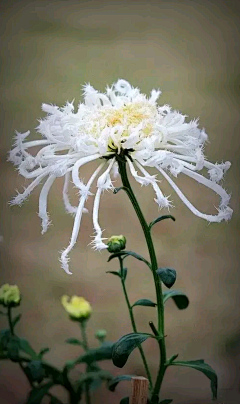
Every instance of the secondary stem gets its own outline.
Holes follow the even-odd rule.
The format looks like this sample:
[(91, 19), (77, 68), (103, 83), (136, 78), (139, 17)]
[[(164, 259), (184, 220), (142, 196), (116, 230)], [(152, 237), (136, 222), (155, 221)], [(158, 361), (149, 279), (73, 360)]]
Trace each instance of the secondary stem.
[[(121, 281), (125, 298), (129, 313), (133, 330), (136, 334), (137, 333), (137, 329), (133, 313), (133, 310), (129, 300), (126, 288), (124, 279), (122, 278), (121, 277)], [(152, 391), (153, 386), (151, 374), (148, 366), (147, 361), (142, 347), (141, 345), (137, 348), (139, 348), (140, 354), (142, 358), (145, 369), (149, 382), (150, 391)], [(119, 257), (119, 260), (121, 272), (123, 271), (123, 261), (121, 257)]]
[(148, 225), (146, 221), (136, 198), (132, 190), (127, 174), (125, 156), (124, 159), (118, 159), (119, 170), (124, 188), (132, 204), (139, 219), (146, 241), (148, 248), (150, 258), (151, 262), (151, 267), (155, 285), (157, 302), (158, 320), (159, 343), (160, 353), (160, 364), (156, 381), (153, 391), (152, 397), (158, 396), (165, 372), (166, 368), (166, 350), (164, 332), (164, 307), (162, 290), (161, 281), (156, 272), (158, 268), (156, 256), (150, 230)]

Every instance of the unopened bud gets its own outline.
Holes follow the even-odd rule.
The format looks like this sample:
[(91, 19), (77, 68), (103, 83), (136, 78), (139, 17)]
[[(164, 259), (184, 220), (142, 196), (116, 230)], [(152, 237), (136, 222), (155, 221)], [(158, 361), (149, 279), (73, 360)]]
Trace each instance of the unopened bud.
[(121, 235), (117, 236), (113, 236), (109, 238), (107, 243), (108, 247), (108, 251), (111, 253), (115, 253), (125, 249), (126, 245), (126, 240), (125, 236)]

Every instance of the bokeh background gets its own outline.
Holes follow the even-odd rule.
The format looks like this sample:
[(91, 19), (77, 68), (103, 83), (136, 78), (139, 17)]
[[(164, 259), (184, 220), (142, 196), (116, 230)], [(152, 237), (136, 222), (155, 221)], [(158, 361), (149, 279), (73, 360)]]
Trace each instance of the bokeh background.
[[(176, 287), (188, 293), (191, 304), (186, 311), (178, 311), (173, 302), (169, 302), (166, 309), (167, 346), (169, 355), (177, 353), (182, 360), (203, 358), (216, 369), (219, 376), (219, 403), (236, 404), (239, 398), (240, 327), (239, 322), (239, 45), (239, 5), (237, 1), (172, 0), (156, 1), (96, 1), (22, 1), (1, 0), (1, 140), (0, 147), (1, 169), (1, 210), (0, 233), (4, 236), (1, 245), (1, 283), (18, 284), (23, 295), (21, 310), (23, 317), (18, 327), (19, 335), (30, 339), (35, 349), (48, 345), (51, 349), (46, 358), (60, 368), (65, 361), (78, 355), (80, 349), (64, 344), (65, 339), (80, 334), (77, 326), (69, 321), (59, 301), (63, 294), (83, 296), (92, 303), (94, 311), (89, 326), (89, 337), (92, 347), (97, 345), (94, 335), (95, 329), (104, 328), (108, 331), (108, 339), (114, 341), (131, 329), (118, 278), (105, 273), (117, 269), (117, 263), (106, 263), (107, 253), (94, 252), (88, 245), (92, 231), (91, 214), (85, 214), (78, 243), (71, 255), (72, 276), (66, 275), (61, 269), (58, 260), (60, 250), (67, 245), (71, 233), (72, 218), (64, 213), (61, 197), (62, 183), (61, 178), (56, 182), (49, 197), (49, 210), (53, 223), (46, 235), (41, 236), (39, 219), (37, 215), (39, 188), (21, 208), (8, 206), (8, 202), (26, 183), (6, 160), (16, 129), (23, 132), (30, 129), (35, 139), (36, 119), (42, 117), (41, 102), (61, 105), (75, 98), (77, 104), (81, 96), (81, 85), (87, 82), (102, 90), (119, 78), (124, 78), (147, 93), (153, 88), (160, 88), (163, 92), (159, 103), (166, 103), (188, 115), (190, 119), (200, 116), (200, 126), (205, 127), (210, 140), (205, 152), (209, 159), (218, 162), (229, 160), (233, 163), (224, 185), (232, 195), (233, 218), (229, 223), (211, 224), (195, 217), (178, 199), (167, 185), (162, 182), (162, 189), (174, 199), (176, 223), (165, 221), (155, 227), (153, 231), (159, 265), (176, 268), (178, 275)], [(139, 224), (125, 193), (114, 195), (110, 192), (105, 194), (101, 203), (101, 222), (107, 236), (124, 233), (128, 240), (127, 247), (148, 256)], [(172, 398), (176, 404), (207, 404), (211, 402), (208, 378), (193, 370), (173, 367), (168, 370), (163, 386), (163, 398)], [(24, 376), (14, 363), (1, 362), (0, 375), (0, 399), (2, 404), (23, 404), (29, 389)], [(132, 303), (142, 297), (155, 299), (152, 280), (145, 266), (129, 257), (127, 285)], [(178, 184), (197, 207), (206, 212), (212, 212), (211, 207), (218, 202), (213, 193), (180, 176)], [(159, 214), (152, 190), (132, 184), (149, 222)], [(129, 394), (130, 384), (125, 382), (118, 386), (115, 395), (103, 388), (94, 395), (94, 403), (118, 404), (120, 398)], [(132, 374), (145, 375), (138, 351), (131, 355), (125, 369), (117, 369), (107, 362), (102, 365), (116, 374)], [(135, 311), (139, 330), (149, 332), (148, 321), (156, 319), (154, 309), (137, 307)], [(151, 364), (152, 371), (156, 373), (158, 350), (153, 341), (146, 341), (143, 346)], [(86, 179), (95, 167), (88, 165), (81, 176)], [(56, 390), (59, 397), (65, 398), (63, 390)], [(89, 210), (93, 206), (89, 198)]]

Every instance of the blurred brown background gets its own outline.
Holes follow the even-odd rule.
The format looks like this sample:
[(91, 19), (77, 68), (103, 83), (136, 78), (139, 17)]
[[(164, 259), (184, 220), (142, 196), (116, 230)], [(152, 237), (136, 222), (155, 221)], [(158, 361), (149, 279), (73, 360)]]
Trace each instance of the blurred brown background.
[[(49, 210), (53, 224), (43, 237), (40, 232), (40, 221), (37, 215), (39, 188), (21, 208), (8, 206), (8, 202), (26, 183), (6, 160), (7, 153), (11, 146), (15, 130), (24, 131), (31, 129), (33, 138), (43, 102), (61, 105), (75, 98), (77, 104), (81, 95), (81, 85), (88, 81), (101, 91), (119, 78), (124, 78), (148, 94), (152, 88), (160, 88), (163, 92), (159, 103), (168, 103), (191, 118), (200, 116), (200, 126), (205, 127), (210, 139), (206, 152), (209, 159), (215, 161), (230, 160), (233, 164), (227, 176), (225, 187), (232, 195), (233, 218), (229, 223), (211, 224), (195, 217), (178, 199), (166, 184), (162, 184), (164, 191), (171, 194), (175, 207), (171, 213), (178, 219), (175, 223), (167, 221), (155, 226), (153, 234), (160, 266), (170, 266), (178, 270), (177, 288), (186, 292), (192, 302), (187, 310), (179, 312), (171, 301), (166, 307), (166, 328), (168, 355), (179, 353), (182, 360), (203, 358), (216, 369), (219, 376), (219, 403), (236, 404), (239, 398), (239, 362), (240, 354), (239, 297), (239, 160), (239, 2), (205, 0), (162, 1), (5, 1), (1, 0), (1, 27), (2, 37), (1, 60), (2, 79), (1, 84), (1, 212), (0, 233), (5, 238), (1, 245), (1, 282), (17, 283), (23, 295), (21, 310), (23, 317), (18, 329), (20, 335), (29, 338), (36, 349), (45, 346), (52, 347), (46, 358), (58, 366), (77, 355), (80, 349), (63, 344), (66, 338), (79, 335), (77, 325), (69, 322), (60, 304), (60, 298), (64, 293), (82, 295), (91, 302), (95, 311), (89, 324), (89, 336), (92, 346), (97, 345), (94, 335), (96, 328), (106, 328), (109, 340), (114, 341), (131, 330), (129, 319), (118, 279), (104, 272), (117, 269), (117, 263), (106, 263), (107, 253), (94, 252), (88, 245), (92, 231), (91, 214), (85, 215), (78, 243), (71, 255), (72, 276), (66, 275), (61, 269), (58, 260), (60, 250), (67, 245), (72, 230), (72, 218), (64, 212), (61, 196), (62, 180), (57, 181), (49, 197)], [(148, 256), (139, 225), (131, 206), (123, 192), (116, 195), (105, 193), (101, 205), (100, 220), (107, 236), (124, 233), (128, 240), (128, 248)], [(173, 367), (166, 372), (162, 398), (173, 398), (175, 404), (209, 404), (211, 396), (208, 379), (197, 371)], [(23, 404), (29, 389), (24, 376), (15, 364), (1, 362), (0, 387), (1, 404)], [(142, 297), (155, 299), (152, 280), (144, 265), (130, 258), (128, 264), (129, 272), (127, 284), (132, 302)], [(182, 177), (177, 182), (188, 196), (201, 210), (211, 212), (211, 206), (217, 202), (214, 195), (200, 186)], [(159, 215), (151, 189), (133, 184), (148, 221)], [(121, 397), (129, 394), (130, 383), (121, 383), (114, 396), (104, 388), (94, 396), (94, 403), (118, 403)], [(137, 350), (131, 356), (125, 369), (113, 368), (110, 362), (102, 365), (118, 374), (132, 374), (145, 375)], [(139, 331), (149, 332), (148, 321), (155, 319), (154, 308), (135, 308)], [(157, 345), (147, 340), (143, 345), (155, 373), (158, 355)], [(89, 165), (82, 176), (86, 178), (91, 172)], [(59, 398), (65, 394), (58, 389)]]

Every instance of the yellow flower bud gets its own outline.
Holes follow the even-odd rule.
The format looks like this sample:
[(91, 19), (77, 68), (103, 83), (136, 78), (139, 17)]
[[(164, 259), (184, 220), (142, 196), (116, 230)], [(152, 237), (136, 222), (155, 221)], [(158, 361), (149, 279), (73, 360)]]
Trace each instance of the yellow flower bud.
[(61, 297), (61, 302), (67, 313), (68, 313), (72, 320), (81, 321), (85, 320), (89, 318), (92, 312), (92, 308), (89, 302), (87, 301), (82, 297), (75, 296), (75, 295), (70, 298), (69, 296), (65, 295)]
[(126, 240), (125, 236), (121, 235), (117, 236), (112, 236), (108, 239), (107, 243), (108, 247), (108, 251), (111, 253), (115, 253), (125, 249), (126, 244)]
[(1, 304), (6, 307), (15, 307), (19, 305), (20, 303), (21, 298), (19, 289), (17, 285), (13, 285), (5, 284), (0, 288), (0, 304)]

